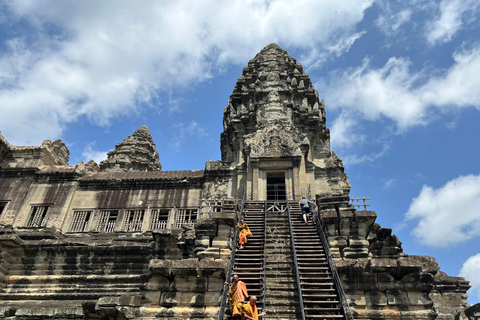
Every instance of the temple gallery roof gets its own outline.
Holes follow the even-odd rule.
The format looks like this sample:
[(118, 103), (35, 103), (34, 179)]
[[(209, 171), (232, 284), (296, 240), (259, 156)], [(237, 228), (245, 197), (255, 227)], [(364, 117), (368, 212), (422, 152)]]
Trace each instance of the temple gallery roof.
[(195, 178), (199, 178), (203, 176), (205, 170), (183, 170), (179, 171), (145, 171), (141, 172), (137, 171), (119, 172), (99, 172), (89, 175), (83, 177), (79, 180), (85, 181), (104, 180), (145, 180), (168, 179), (176, 179)]

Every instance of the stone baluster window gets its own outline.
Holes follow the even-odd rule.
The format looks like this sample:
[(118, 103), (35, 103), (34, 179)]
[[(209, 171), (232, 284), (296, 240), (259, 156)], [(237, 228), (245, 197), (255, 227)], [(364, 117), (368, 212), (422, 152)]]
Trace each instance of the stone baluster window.
[(26, 227), (44, 227), (46, 224), (46, 216), (48, 208), (48, 206), (32, 206), (30, 212), (30, 214)]
[(103, 232), (114, 232), (116, 221), (117, 223), (118, 214), (118, 210), (101, 210), (100, 213), (97, 226), (96, 231)]
[(91, 211), (74, 211), (73, 219), (71, 225), (70, 232), (86, 232), (90, 221), (91, 213)]
[(151, 213), (151, 221), (150, 225), (149, 230), (153, 230), (166, 229), (169, 215), (169, 209), (153, 209)]
[(144, 216), (145, 210), (126, 210), (126, 212), (122, 229), (122, 231), (141, 231), (141, 230), (143, 223)]
[(193, 225), (195, 222), (197, 218), (198, 209), (177, 209), (176, 219), (175, 224), (175, 228), (180, 228), (184, 225)]

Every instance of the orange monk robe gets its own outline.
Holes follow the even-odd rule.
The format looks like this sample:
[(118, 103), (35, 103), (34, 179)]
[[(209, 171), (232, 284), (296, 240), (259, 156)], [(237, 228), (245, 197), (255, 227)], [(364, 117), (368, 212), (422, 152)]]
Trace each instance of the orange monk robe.
[(229, 291), (229, 302), (230, 310), (232, 314), (233, 317), (240, 315), (243, 315), (243, 302), (248, 296), (247, 288), (245, 283), (241, 281), (236, 282), (238, 283), (234, 283), (230, 286)]
[(241, 224), (243, 225), (237, 226), (240, 230), (239, 237), (239, 244), (242, 245), (246, 244), (247, 242), (247, 237), (252, 235), (248, 226), (246, 223)]
[(243, 306), (244, 310), (244, 313), (256, 320), (258, 320), (258, 311), (256, 305), (254, 305), (252, 306), (250, 302)]

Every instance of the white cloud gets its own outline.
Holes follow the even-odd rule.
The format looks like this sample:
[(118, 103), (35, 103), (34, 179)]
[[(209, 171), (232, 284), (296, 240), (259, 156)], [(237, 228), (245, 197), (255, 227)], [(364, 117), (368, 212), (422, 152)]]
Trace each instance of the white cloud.
[(185, 142), (189, 139), (201, 139), (208, 135), (203, 128), (199, 126), (197, 122), (192, 121), (188, 124), (183, 123), (175, 124), (172, 142), (169, 144), (171, 149), (174, 151), (178, 151)]
[(470, 285), (473, 287), (470, 290), (474, 291), (477, 297), (480, 297), (480, 276), (479, 278), (480, 272), (480, 253), (475, 255), (468, 258), (464, 263), (460, 271), (459, 276), (466, 278), (466, 280), (470, 281)]
[(383, 117), (393, 120), (401, 131), (417, 125), (427, 124), (435, 116), (431, 109), (436, 108), (444, 112), (452, 108), (474, 107), (480, 110), (480, 59), (480, 43), (469, 49), (459, 50), (453, 54), (454, 64), (440, 76), (433, 77), (425, 69), (414, 73), (410, 69), (411, 62), (407, 59), (393, 57), (381, 68), (371, 68), (369, 59), (365, 59), (362, 66), (339, 72), (333, 72), (329, 77), (329, 83), (326, 88), (326, 100), (331, 107), (343, 108), (345, 110), (353, 110), (361, 112), (367, 120), (377, 120)]
[(374, 152), (366, 154), (364, 154), (360, 156), (356, 154), (348, 155), (344, 157), (343, 158), (343, 162), (346, 168), (347, 167), (354, 165), (369, 163), (371, 163), (384, 156), (390, 148), (389, 144), (384, 144), (382, 150), (378, 152)]
[[(385, 35), (390, 36), (397, 34), (399, 31), (401, 26), (410, 21), (412, 13), (411, 9), (404, 9), (399, 12), (394, 12), (389, 8), (384, 11), (384, 13), (379, 15), (379, 16), (375, 22), (376, 25)], [(390, 2), (385, 2), (386, 6), (389, 7), (389, 3)]]
[(461, 176), (448, 182), (440, 188), (434, 190), (431, 186), (424, 185), (419, 195), (413, 199), (406, 214), (406, 220), (419, 220), (417, 226), (413, 229), (412, 234), (423, 244), (434, 247), (444, 247), (457, 244), (479, 236), (478, 230), (480, 229), (480, 175), (469, 175), (467, 176)]
[(16, 38), (15, 33), (9, 32), (7, 23), (2, 25), (9, 37), (9, 51), (0, 56), (0, 126), (13, 144), (39, 144), (43, 138), (58, 138), (68, 124), (84, 117), (98, 125), (108, 125), (112, 118), (130, 113), (150, 103), (154, 96), (159, 103), (164, 103), (163, 94), (179, 87), (189, 87), (192, 83), (209, 78), (228, 63), (244, 63), (262, 48), (272, 42), (278, 42), (281, 46), (302, 48), (308, 50), (323, 48), (333, 55), (341, 55), (362, 34), (355, 31), (356, 24), (363, 19), (364, 11), (372, 5), (373, 0), (340, 1), (336, 0), (320, 1), (311, 0), (295, 1), (280, 0), (224, 1), (217, 0), (195, 1), (180, 0), (170, 1), (143, 1), (142, 5), (129, 1), (26, 1), (8, 1), (9, 9), (16, 19), (21, 19), (31, 26), (34, 39)]
[(332, 149), (346, 147), (350, 147), (354, 144), (357, 144), (363, 142), (366, 136), (358, 133), (359, 125), (358, 121), (355, 121), (354, 117), (350, 116), (346, 113), (342, 112), (332, 123), (331, 130), (331, 138), (330, 138)]
[(82, 153), (82, 155), (84, 163), (86, 163), (91, 160), (94, 160), (98, 165), (102, 161), (106, 159), (107, 159), (107, 152), (109, 151), (100, 151), (94, 150), (95, 142), (92, 142), (87, 144)]
[(397, 181), (397, 179), (396, 178), (392, 178), (388, 180), (384, 183), (384, 188), (388, 189), (389, 188), (393, 186)]
[(428, 24), (426, 30), (427, 30), (426, 37), (429, 44), (433, 45), (450, 41), (457, 32), (461, 29), (464, 22), (463, 19), (466, 17), (463, 17), (466, 12), (474, 16), (476, 8), (480, 3), (476, 0), (443, 0), (440, 4), (439, 8), (440, 14), (439, 16)]

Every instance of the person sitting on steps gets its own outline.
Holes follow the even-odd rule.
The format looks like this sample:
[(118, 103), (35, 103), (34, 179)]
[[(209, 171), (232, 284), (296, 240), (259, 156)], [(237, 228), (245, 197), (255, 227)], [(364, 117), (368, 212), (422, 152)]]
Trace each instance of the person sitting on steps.
[(237, 226), (240, 230), (239, 236), (239, 240), (240, 248), (238, 249), (243, 249), (245, 244), (247, 243), (247, 237), (252, 235), (248, 226), (242, 218), (241, 223), (241, 225), (239, 222)]
[(302, 196), (302, 198), (299, 202), (299, 207), (301, 208), (303, 216), (303, 219), (306, 225), (308, 223), (307, 218), (307, 214), (311, 212), (310, 210), (309, 203), (315, 206), (316, 208), (316, 204), (312, 201), (308, 200), (305, 196)]

